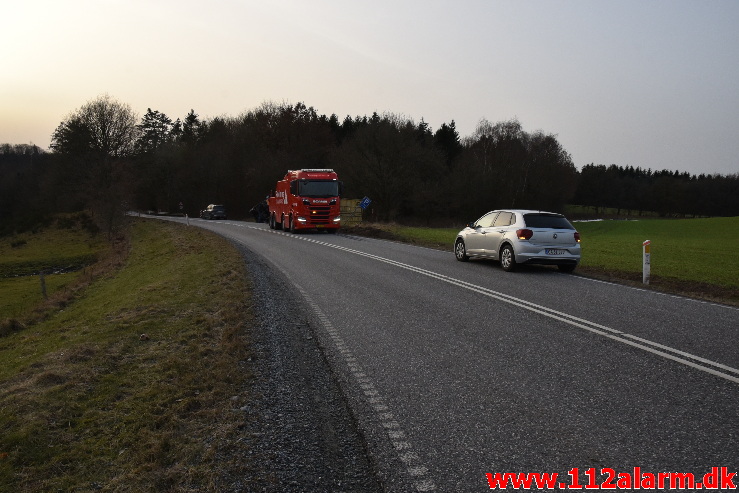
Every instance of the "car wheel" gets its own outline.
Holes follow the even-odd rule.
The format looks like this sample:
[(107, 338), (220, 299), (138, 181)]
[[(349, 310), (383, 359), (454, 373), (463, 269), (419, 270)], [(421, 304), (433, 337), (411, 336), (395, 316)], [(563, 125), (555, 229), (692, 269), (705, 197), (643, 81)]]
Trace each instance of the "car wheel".
[(455, 243), (454, 250), (455, 256), (457, 260), (463, 262), (469, 260), (469, 258), (466, 254), (466, 248), (463, 239), (458, 239)]
[(514, 271), (516, 267), (515, 256), (513, 249), (510, 245), (506, 245), (501, 249), (500, 256), (500, 260), (501, 266), (505, 271), (510, 272)]
[(567, 273), (570, 273), (574, 271), (576, 267), (576, 264), (559, 264), (558, 267), (559, 271)]

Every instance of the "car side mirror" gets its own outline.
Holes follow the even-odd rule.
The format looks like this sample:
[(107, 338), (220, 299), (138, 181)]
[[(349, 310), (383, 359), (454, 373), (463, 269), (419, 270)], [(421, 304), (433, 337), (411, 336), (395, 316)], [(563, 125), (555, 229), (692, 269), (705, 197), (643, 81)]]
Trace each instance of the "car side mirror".
[(470, 229), (475, 229), (475, 223), (473, 222), (469, 222), (467, 225), (467, 227), (472, 228)]

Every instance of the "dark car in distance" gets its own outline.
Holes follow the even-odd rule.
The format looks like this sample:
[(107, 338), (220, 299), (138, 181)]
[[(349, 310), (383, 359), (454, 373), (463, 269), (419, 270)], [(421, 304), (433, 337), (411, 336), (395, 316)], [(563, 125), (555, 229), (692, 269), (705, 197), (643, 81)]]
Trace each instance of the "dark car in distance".
[(226, 210), (225, 205), (218, 205), (210, 204), (205, 209), (200, 212), (200, 218), (205, 219), (227, 219)]

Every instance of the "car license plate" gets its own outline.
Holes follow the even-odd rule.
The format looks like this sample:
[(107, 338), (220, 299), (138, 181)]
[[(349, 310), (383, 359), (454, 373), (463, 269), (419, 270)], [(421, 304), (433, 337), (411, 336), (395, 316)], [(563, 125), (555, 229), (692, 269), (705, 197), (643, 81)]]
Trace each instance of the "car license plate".
[(565, 250), (557, 249), (545, 249), (545, 253), (548, 255), (563, 255), (565, 254)]

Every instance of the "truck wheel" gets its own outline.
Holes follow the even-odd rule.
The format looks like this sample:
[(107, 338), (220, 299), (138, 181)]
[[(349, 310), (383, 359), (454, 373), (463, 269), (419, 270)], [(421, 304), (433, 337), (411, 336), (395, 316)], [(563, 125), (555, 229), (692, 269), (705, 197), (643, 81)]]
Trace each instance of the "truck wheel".
[(291, 216), (289, 226), (289, 231), (294, 234), (295, 234), (295, 226), (293, 218)]
[(289, 218), (288, 216), (287, 218), (283, 216), (281, 226), (283, 231), (289, 231), (289, 224), (286, 222), (290, 219)]

